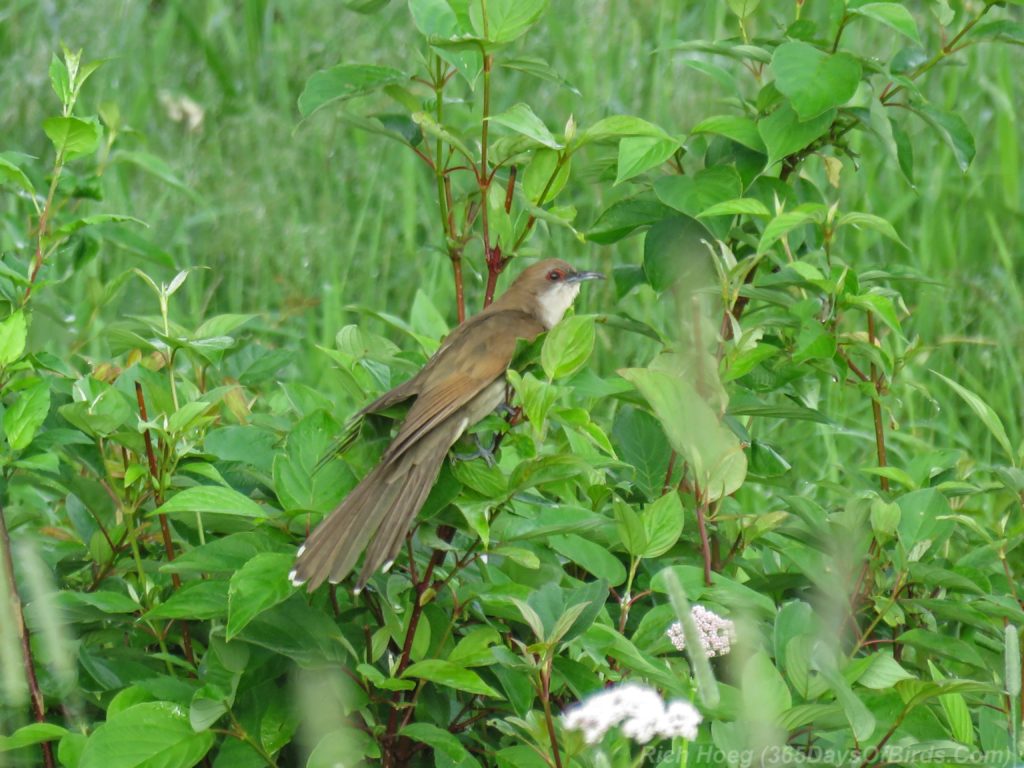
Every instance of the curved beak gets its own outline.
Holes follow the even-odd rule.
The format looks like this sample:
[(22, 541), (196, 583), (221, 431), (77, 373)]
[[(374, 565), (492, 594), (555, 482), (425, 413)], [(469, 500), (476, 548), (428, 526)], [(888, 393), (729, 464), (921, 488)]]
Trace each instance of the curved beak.
[(576, 283), (588, 280), (601, 279), (605, 279), (605, 275), (599, 272), (589, 271), (576, 271), (566, 277), (566, 282)]

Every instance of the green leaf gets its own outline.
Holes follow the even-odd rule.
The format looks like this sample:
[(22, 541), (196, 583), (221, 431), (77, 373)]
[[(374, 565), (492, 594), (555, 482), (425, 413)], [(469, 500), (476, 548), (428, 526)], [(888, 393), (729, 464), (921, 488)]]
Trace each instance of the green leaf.
[(699, 222), (687, 216), (672, 216), (657, 223), (646, 233), (644, 243), (644, 273), (648, 282), (655, 291), (662, 292), (672, 287), (688, 272), (705, 263), (709, 255), (705, 242), (711, 240), (711, 233)]
[(522, 176), (522, 189), (532, 204), (537, 205), (552, 200), (564, 187), (569, 177), (571, 164), (570, 159), (562, 160), (559, 152), (547, 149), (540, 149), (535, 152)]
[(34, 383), (21, 389), (16, 400), (3, 414), (3, 426), (10, 448), (15, 451), (20, 451), (29, 445), (48, 414), (50, 405), (50, 390), (48, 382), (43, 379), (37, 379)]
[(172, 187), (182, 192), (197, 202), (203, 203), (203, 198), (190, 186), (176, 174), (169, 163), (159, 156), (150, 153), (138, 151), (119, 150), (112, 156), (112, 161), (119, 163), (127, 163), (133, 165)]
[(541, 365), (549, 380), (571, 376), (587, 362), (595, 346), (596, 336), (593, 316), (586, 315), (580, 316), (576, 315), (562, 320), (546, 335), (541, 352)]
[(189, 513), (213, 513), (252, 518), (262, 518), (267, 516), (266, 509), (234, 489), (218, 486), (198, 486), (182, 490), (149, 515)]
[(626, 569), (617, 557), (611, 554), (606, 547), (591, 540), (575, 534), (551, 535), (548, 540), (552, 548), (557, 552), (596, 577), (605, 579), (614, 587), (626, 581)]
[(34, 723), (19, 728), (9, 735), (0, 735), (0, 753), (10, 751), (45, 742), (57, 740), (69, 733), (67, 729), (58, 725), (49, 723)]
[(916, 23), (910, 11), (903, 5), (897, 2), (877, 2), (849, 8), (849, 13), (876, 21), (888, 26), (918, 45), (922, 44)]
[(760, 0), (727, 0), (730, 9), (739, 19), (744, 19), (753, 14), (760, 4)]
[(26, 318), (23, 312), (19, 309), (0, 322), (0, 367), (4, 367), (20, 358), (25, 348), (27, 336), (27, 327)]
[(679, 146), (678, 140), (643, 136), (622, 138), (619, 145), (616, 180), (613, 184), (617, 185), (646, 171), (659, 166), (673, 156)]
[(610, 244), (627, 236), (639, 228), (657, 223), (671, 213), (671, 209), (657, 201), (640, 198), (630, 198), (614, 203), (602, 212), (590, 230), (586, 232), (586, 240), (601, 244)]
[(827, 330), (820, 327), (816, 321), (809, 321), (809, 324), (802, 328), (797, 340), (797, 347), (793, 354), (793, 363), (800, 363), (810, 360), (829, 360), (836, 354), (837, 342), (835, 335)]
[(70, 102), (72, 90), (70, 77), (65, 62), (59, 58), (56, 54), (52, 54), (49, 69), (49, 74), (52, 88), (60, 100), (62, 104), (67, 104)]
[(778, 721), (782, 714), (792, 706), (792, 696), (782, 676), (764, 651), (759, 650), (748, 659), (743, 669), (741, 681), (744, 690), (757, 692), (757, 710), (756, 717), (762, 722), (773, 723)]
[[(537, 22), (547, 9), (549, 0), (488, 0), (486, 4), (475, 2), (469, 3), (469, 15), (474, 30), (483, 40), (496, 45), (502, 45), (512, 42), (524, 34)], [(484, 15), (484, 6), (486, 10), (486, 19)]]
[(225, 637), (229, 642), (257, 615), (288, 598), (295, 591), (288, 579), (288, 574), (294, 564), (294, 555), (282, 553), (263, 553), (255, 556), (232, 575), (228, 590), (228, 617)]
[(813, 652), (813, 659), (820, 673), (838, 700), (851, 727), (854, 737), (860, 741), (868, 739), (875, 730), (877, 723), (876, 718), (856, 694), (836, 668), (835, 661), (832, 655), (833, 650), (818, 643)]
[(167, 702), (146, 702), (128, 708), (107, 719), (89, 736), (77, 768), (190, 768), (200, 762), (213, 745), (216, 736), (210, 731), (198, 733), (193, 730), (186, 712), (181, 706)]
[[(974, 746), (975, 740), (973, 723), (970, 710), (963, 695), (959, 693), (949, 693), (939, 697), (939, 701), (950, 727), (950, 731), (955, 739), (962, 744)], [(936, 665), (929, 659), (928, 664), (933, 680), (938, 681), (946, 679)]]
[(902, 335), (901, 324), (892, 300), (889, 296), (873, 293), (854, 295), (847, 294), (842, 297), (842, 305), (847, 306), (852, 306), (874, 314), (893, 331)]
[[(464, 0), (458, 4), (458, 11), (446, 0), (409, 0), (409, 8), (415, 25), (431, 44), (441, 58), (453, 65), (472, 88), (482, 69), (482, 56), (469, 24), (467, 4)], [(468, 40), (471, 47), (464, 45)]]
[(820, 116), (845, 103), (854, 95), (860, 82), (861, 72), (860, 62), (850, 54), (841, 52), (829, 54), (807, 43), (796, 41), (785, 43), (777, 47), (773, 53), (771, 67), (775, 75), (775, 84), (779, 91), (786, 96), (801, 122)]
[(424, 133), (439, 139), (448, 144), (463, 154), (465, 158), (472, 160), (474, 156), (467, 145), (459, 138), (446, 129), (445, 127), (437, 123), (433, 116), (425, 112), (417, 112), (412, 115), (413, 121), (421, 128)]
[(13, 183), (19, 187), (29, 195), (34, 195), (35, 191), (34, 187), (26, 174), (20, 168), (4, 158), (0, 156), (0, 180), (5, 180)]
[(301, 114), (305, 119), (323, 107), (334, 102), (346, 100), (367, 94), (391, 84), (401, 83), (408, 80), (408, 76), (394, 68), (369, 65), (345, 64), (316, 72), (308, 79), (298, 101), (298, 107)]
[(619, 374), (633, 383), (651, 406), (673, 447), (688, 463), (708, 502), (736, 492), (746, 476), (747, 459), (738, 438), (721, 420), (695, 388), (681, 372), (635, 368), (621, 370)]
[(648, 506), (641, 515), (647, 543), (641, 555), (646, 558), (656, 558), (666, 553), (675, 544), (682, 532), (684, 524), (684, 510), (679, 495), (675, 490), (671, 490)]
[(537, 379), (531, 372), (521, 376), (516, 372), (510, 370), (507, 376), (517, 396), (522, 403), (523, 408), (535, 431), (538, 435), (543, 433), (547, 416), (553, 406), (558, 395), (558, 387)]
[[(594, 623), (603, 610), (609, 593), (609, 584), (607, 580), (602, 578), (582, 585), (563, 594), (566, 606), (585, 606), (571, 623), (569, 627), (561, 636), (561, 643), (565, 644), (587, 631)], [(555, 627), (559, 626), (557, 621)]]
[(474, 672), (450, 661), (435, 659), (430, 659), (414, 663), (407, 668), (402, 676), (426, 680), (444, 686), (474, 694), (492, 697), (501, 698), (499, 693), (488, 685)]
[(696, 51), (721, 55), (740, 60), (751, 60), (763, 63), (769, 63), (771, 59), (771, 54), (763, 48), (730, 40), (726, 41), (689, 40), (671, 44), (667, 50)]
[(47, 118), (43, 124), (44, 131), (50, 139), (58, 153), (67, 159), (92, 153), (98, 148), (102, 133), (102, 129), (98, 121), (94, 118), (87, 120), (74, 117), (61, 117)]
[(771, 213), (761, 201), (753, 198), (736, 198), (712, 205), (696, 216), (701, 218), (724, 215), (745, 215), (765, 217), (771, 217)]
[(752, 118), (730, 115), (720, 115), (707, 118), (698, 123), (691, 131), (692, 136), (705, 133), (720, 135), (757, 152), (766, 153), (765, 142), (760, 133), (756, 122)]
[[(440, 339), (447, 335), (450, 329), (446, 320), (433, 301), (422, 289), (417, 289), (410, 313), (410, 324), (415, 331), (420, 334), (434, 340)], [(428, 352), (436, 351), (436, 347), (432, 347)]]
[(858, 228), (864, 228), (876, 231), (906, 248), (906, 244), (902, 241), (894, 227), (887, 219), (871, 214), (859, 212), (851, 212), (840, 216), (835, 226), (837, 230), (841, 227), (849, 225)]
[(897, 123), (893, 122), (892, 127), (893, 138), (896, 146), (897, 156), (897, 160), (901, 171), (909, 183), (913, 186), (915, 182), (914, 163), (914, 150), (913, 145), (906, 131)]
[(194, 619), (203, 620), (224, 618), (227, 613), (227, 595), (228, 583), (220, 580), (191, 582), (173, 593), (165, 602), (154, 607), (143, 616), (147, 619)]
[(655, 418), (648, 412), (637, 408), (625, 407), (617, 413), (612, 429), (612, 437), (619, 457), (636, 472), (638, 487), (649, 500), (661, 496), (669, 461), (670, 447), (663, 431)]
[(490, 647), (500, 643), (502, 638), (494, 627), (479, 626), (468, 630), (459, 640), (448, 656), (448, 660), (465, 667), (490, 665), (496, 661)]
[(341, 431), (338, 423), (323, 410), (316, 410), (308, 415), (292, 428), (284, 452), (280, 452), (275, 456), (273, 466), (274, 489), (285, 510), (308, 510), (327, 513), (332, 510), (355, 484), (356, 478), (346, 462), (332, 460), (319, 467), (322, 457), (330, 455), (335, 437)]
[(103, 213), (76, 219), (61, 226), (49, 235), (49, 240), (56, 240), (66, 238), (75, 232), (87, 227), (110, 222), (131, 222), (149, 228), (144, 221), (128, 215), (121, 214)]
[(524, 103), (517, 103), (504, 112), (488, 117), (490, 121), (507, 127), (518, 133), (528, 137), (551, 149), (560, 149), (564, 146), (555, 138), (544, 123), (533, 111), (530, 106)]
[(890, 655), (884, 652), (872, 654), (869, 658), (870, 664), (858, 677), (856, 682), (860, 685), (870, 689), (879, 690), (885, 690), (893, 687), (902, 680), (915, 679), (915, 677), (905, 669)]
[(901, 510), (898, 504), (887, 502), (880, 498), (876, 498), (872, 503), (870, 511), (870, 518), (873, 531), (891, 536), (896, 533), (901, 515)]
[(819, 204), (805, 204), (792, 211), (781, 213), (769, 222), (765, 228), (758, 243), (757, 254), (761, 255), (765, 253), (779, 240), (795, 229), (808, 223), (821, 220), (823, 207)]
[(133, 613), (139, 609), (139, 605), (128, 596), (118, 592), (100, 590), (93, 592), (83, 592), (65, 591), (57, 593), (57, 601), (65, 615), (71, 615), (88, 613), (95, 616), (93, 609), (108, 614), (120, 614)]
[(671, 136), (662, 128), (641, 118), (629, 115), (613, 115), (600, 120), (581, 134), (578, 140), (578, 145), (603, 140), (626, 137), (646, 137), (654, 139), (672, 140)]
[(524, 621), (530, 628), (533, 633), (536, 640), (542, 642), (546, 634), (544, 623), (537, 611), (528, 603), (512, 597), (512, 602), (518, 609)]
[(758, 130), (768, 151), (768, 165), (770, 166), (788, 156), (803, 150), (827, 133), (835, 117), (835, 110), (829, 110), (807, 121), (801, 121), (792, 107), (787, 104), (782, 104), (769, 115), (758, 122)]
[(1002, 421), (994, 409), (977, 394), (949, 378), (934, 370), (930, 372), (937, 376), (950, 386), (971, 409), (990, 433), (1006, 454), (1013, 466), (1017, 466), (1017, 459)]
[(88, 434), (99, 436), (107, 436), (124, 426), (134, 415), (131, 403), (124, 394), (103, 382), (85, 376), (74, 384), (74, 394), (76, 401), (59, 407), (58, 412), (70, 423)]
[(543, 59), (533, 56), (506, 57), (502, 56), (494, 65), (522, 72), (543, 80), (556, 83), (572, 92), (576, 95), (580, 95), (579, 90), (553, 69), (549, 63)]
[(1021, 691), (1020, 672), (1021, 665), (1020, 658), (1020, 648), (1018, 628), (1009, 623), (1004, 629), (1004, 682), (1005, 690), (1013, 697), (1019, 696)]
[(900, 495), (895, 501), (900, 507), (900, 518), (897, 530), (899, 538), (906, 550), (910, 551), (921, 545), (927, 546), (916, 559), (920, 559), (928, 550), (940, 543), (953, 531), (954, 523), (950, 518), (950, 505), (948, 499), (939, 491), (934, 488), (925, 488)]
[(938, 132), (943, 139), (950, 147), (962, 172), (966, 172), (975, 155), (975, 143), (974, 138), (962, 117), (958, 114), (939, 110), (927, 105), (909, 107), (927, 123)]
[[(743, 185), (739, 175), (733, 166), (713, 166), (702, 170), (693, 175), (681, 176), (676, 175), (662, 177), (655, 182), (655, 191), (659, 199), (667, 205), (691, 217), (697, 217), (716, 204), (733, 199), (742, 194)], [(717, 219), (703, 222), (717, 238), (724, 239), (727, 235), (731, 223), (729, 219)]]
[(648, 544), (647, 535), (644, 524), (639, 514), (628, 504), (616, 498), (613, 510), (616, 522), (616, 528), (620, 539), (627, 552), (634, 557), (638, 557), (642, 555)]
[(343, 661), (350, 666), (357, 655), (333, 617), (319, 607), (315, 608), (307, 604), (302, 593), (296, 591), (292, 597), (259, 614), (244, 628), (240, 639), (289, 658), (305, 668), (322, 669), (326, 665), (335, 666)]
[(430, 723), (422, 722), (416, 722), (405, 726), (400, 730), (398, 735), (429, 746), (436, 752), (441, 752), (455, 764), (458, 764), (470, 757), (469, 753), (455, 735)]

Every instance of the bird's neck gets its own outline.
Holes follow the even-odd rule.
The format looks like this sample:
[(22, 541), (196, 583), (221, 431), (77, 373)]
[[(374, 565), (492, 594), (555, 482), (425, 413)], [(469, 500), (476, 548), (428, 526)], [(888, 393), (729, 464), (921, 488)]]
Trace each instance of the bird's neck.
[(579, 293), (580, 288), (579, 284), (562, 283), (537, 294), (514, 285), (493, 304), (489, 311), (516, 310), (525, 312), (536, 318), (548, 331), (560, 321)]
[(549, 330), (561, 321), (565, 313), (572, 304), (581, 289), (578, 283), (569, 284), (564, 283), (534, 297), (535, 301), (535, 314), (544, 326)]

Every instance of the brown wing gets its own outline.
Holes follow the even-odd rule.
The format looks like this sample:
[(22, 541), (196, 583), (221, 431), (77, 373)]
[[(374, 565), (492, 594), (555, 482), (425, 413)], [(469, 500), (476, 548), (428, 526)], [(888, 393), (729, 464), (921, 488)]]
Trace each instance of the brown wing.
[(476, 315), (473, 322), (461, 326), (442, 347), (419, 376), (418, 395), (399, 431), (386, 453), (384, 460), (397, 456), (469, 402), (496, 379), (504, 374), (512, 360), (518, 339), (532, 340), (544, 330), (543, 325), (533, 316), (519, 310), (503, 310)]

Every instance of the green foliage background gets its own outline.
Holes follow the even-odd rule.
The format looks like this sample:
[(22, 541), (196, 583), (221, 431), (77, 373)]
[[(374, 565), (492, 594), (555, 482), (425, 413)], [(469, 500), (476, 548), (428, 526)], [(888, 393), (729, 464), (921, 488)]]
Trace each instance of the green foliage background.
[[(408, 113), (430, 108), (428, 88), (388, 97), (381, 89), (302, 119), (296, 102), (313, 73), (343, 63), (374, 64), (424, 76), (437, 59), (402, 2), (13, 2), (0, 11), (0, 114), (2, 283), (0, 501), (14, 556), (0, 632), (0, 765), (38, 765), (46, 742), (61, 765), (324, 765), (356, 755), (428, 765), (632, 764), (641, 751), (618, 733), (593, 748), (560, 726), (557, 713), (607, 682), (645, 679), (669, 697), (693, 698), (706, 718), (696, 743), (718, 747), (713, 763), (756, 749), (861, 751), (865, 763), (921, 759), (963, 762), (980, 751), (1008, 763), (1019, 744), (1019, 574), (1024, 490), (1024, 338), (1020, 6), (977, 3), (791, 3), (557, 2), (495, 56), (491, 114), (525, 103), (561, 144), (612, 115), (632, 115), (660, 128), (612, 131), (580, 152), (554, 205), (575, 207), (574, 231), (543, 217), (517, 255), (562, 257), (613, 278), (583, 291), (572, 326), (549, 336), (538, 368), (515, 379), (530, 421), (507, 434), (496, 470), (476, 462), (447, 469), (413, 546), (418, 570), (403, 563), (360, 602), (343, 590), (306, 599), (283, 582), (303, 532), (370, 468), (386, 428), (317, 475), (312, 470), (352, 411), (420, 364), (458, 317), (448, 247), (438, 228), (437, 181), (412, 151), (353, 122), (378, 113), (415, 135)], [(61, 44), (103, 63), (83, 87), (73, 115), (102, 117), (100, 145), (62, 170), (52, 227), (66, 226), (27, 301), (23, 299), (40, 221), (13, 167), (45, 198), (55, 151), (43, 122), (62, 112), (49, 81)], [(790, 107), (809, 119), (838, 106), (839, 134), (811, 152), (792, 145), (779, 184), (754, 184), (765, 157), (739, 143), (692, 130), (712, 115), (768, 117)], [(742, 641), (706, 683), (667, 642), (669, 571), (689, 597), (737, 620)], [(454, 76), (445, 126), (470, 143), (478, 139), (481, 90)], [(23, 608), (48, 724), (23, 726), (34, 718), (15, 626)], [(462, 250), (467, 310), (480, 308), (489, 271), (479, 236)], [(745, 468), (695, 468), (716, 440), (744, 442)], [(830, 49), (840, 18), (839, 56), (857, 57), (862, 75), (806, 74)], [(441, 522), (459, 530), (434, 582), (422, 581)], [(878, 106), (891, 80), (913, 107), (939, 110), (938, 129), (902, 108)], [(717, 342), (724, 305), (744, 296), (739, 338)], [(928, 68), (927, 60), (979, 15), (967, 46)], [(722, 277), (698, 241), (713, 234), (731, 245)], [(760, 202), (735, 205), (700, 231), (689, 217), (736, 198)], [(166, 513), (177, 563), (167, 564), (156, 507)], [(142, 437), (147, 428), (158, 446), (153, 480)], [(523, 56), (546, 60), (542, 79), (523, 71)], [(523, 127), (510, 118), (491, 127), (500, 140)], [(139, 421), (135, 382), (144, 390), (150, 418)], [(679, 741), (651, 760), (679, 763)], [(703, 552), (697, 514), (707, 518), (710, 542)], [(535, 145), (517, 161), (521, 188)], [(736, 168), (722, 186), (707, 168)], [(462, 177), (454, 198), (476, 194)], [(87, 220), (104, 213), (142, 220)], [(518, 226), (530, 209), (517, 197)]]

